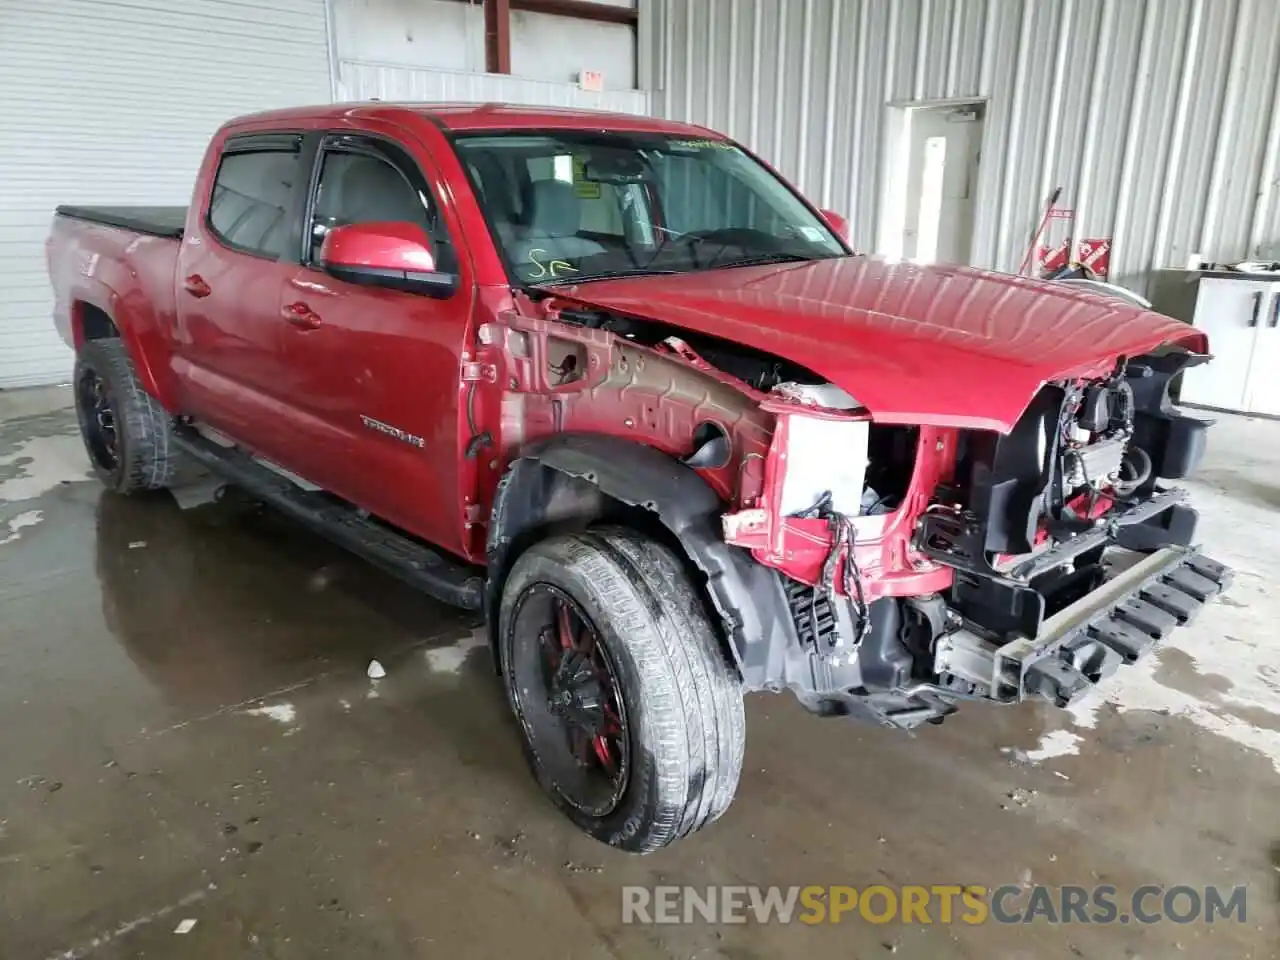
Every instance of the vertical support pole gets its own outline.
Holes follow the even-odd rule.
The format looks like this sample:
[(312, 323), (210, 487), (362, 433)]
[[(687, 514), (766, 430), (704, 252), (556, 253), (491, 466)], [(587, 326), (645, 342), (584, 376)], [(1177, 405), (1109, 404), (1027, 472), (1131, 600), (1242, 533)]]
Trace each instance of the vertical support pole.
[(510, 44), (510, 0), (484, 0), (486, 72), (511, 74)]

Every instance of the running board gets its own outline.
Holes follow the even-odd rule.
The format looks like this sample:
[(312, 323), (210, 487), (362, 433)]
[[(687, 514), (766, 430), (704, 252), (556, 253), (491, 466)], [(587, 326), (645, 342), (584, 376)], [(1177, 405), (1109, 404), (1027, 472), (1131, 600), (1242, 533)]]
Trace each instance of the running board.
[(484, 577), (475, 569), (363, 516), (354, 508), (324, 494), (304, 490), (275, 471), (261, 465), (243, 451), (215, 443), (190, 426), (175, 426), (174, 439), (184, 452), (212, 472), (261, 499), (312, 530), (359, 555), (386, 572), (442, 602), (470, 610), (480, 610), (484, 593)]

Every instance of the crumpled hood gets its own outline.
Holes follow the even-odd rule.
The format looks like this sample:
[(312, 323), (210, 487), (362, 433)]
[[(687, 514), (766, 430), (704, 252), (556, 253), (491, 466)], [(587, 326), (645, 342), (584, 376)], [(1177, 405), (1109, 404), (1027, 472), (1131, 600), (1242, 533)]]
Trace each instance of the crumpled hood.
[(800, 364), (847, 390), (881, 422), (924, 424), (1009, 431), (1044, 382), (1069, 376), (1101, 374), (1111, 370), (1117, 357), (1141, 355), (1164, 343), (1176, 342), (1202, 354), (1208, 349), (1204, 334), (1186, 324), (1105, 295), (1053, 283), (959, 266), (926, 266), (861, 257), (848, 257), (798, 264), (713, 270), (679, 275), (624, 278), (555, 287), (556, 294), (588, 305), (649, 319), (761, 349)]

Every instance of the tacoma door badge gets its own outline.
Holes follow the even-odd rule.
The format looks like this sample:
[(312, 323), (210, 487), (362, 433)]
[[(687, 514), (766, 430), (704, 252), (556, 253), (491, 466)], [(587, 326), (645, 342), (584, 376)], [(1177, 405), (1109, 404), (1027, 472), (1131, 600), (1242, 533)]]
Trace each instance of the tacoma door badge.
[(389, 436), (419, 448), (425, 448), (425, 440), (421, 437), (407, 432), (401, 429), (363, 414), (359, 417), (366, 428)]

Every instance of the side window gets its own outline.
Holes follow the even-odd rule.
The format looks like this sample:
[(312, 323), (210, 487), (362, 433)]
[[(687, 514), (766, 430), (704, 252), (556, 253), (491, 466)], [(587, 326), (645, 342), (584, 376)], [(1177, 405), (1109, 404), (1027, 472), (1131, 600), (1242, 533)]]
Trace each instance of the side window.
[(294, 186), (300, 173), (300, 154), (298, 149), (241, 150), (225, 154), (219, 164), (210, 201), (209, 223), (215, 235), (229, 246), (261, 256), (278, 258), (285, 254), (289, 245), (288, 219)]
[(310, 234), (312, 262), (318, 259), (325, 235), (333, 227), (372, 222), (408, 222), (422, 227), (431, 239), (433, 250), (438, 260), (451, 255), (447, 236), (430, 195), (424, 190), (416, 189), (400, 171), (388, 161), (370, 153), (329, 150), (323, 154)]

